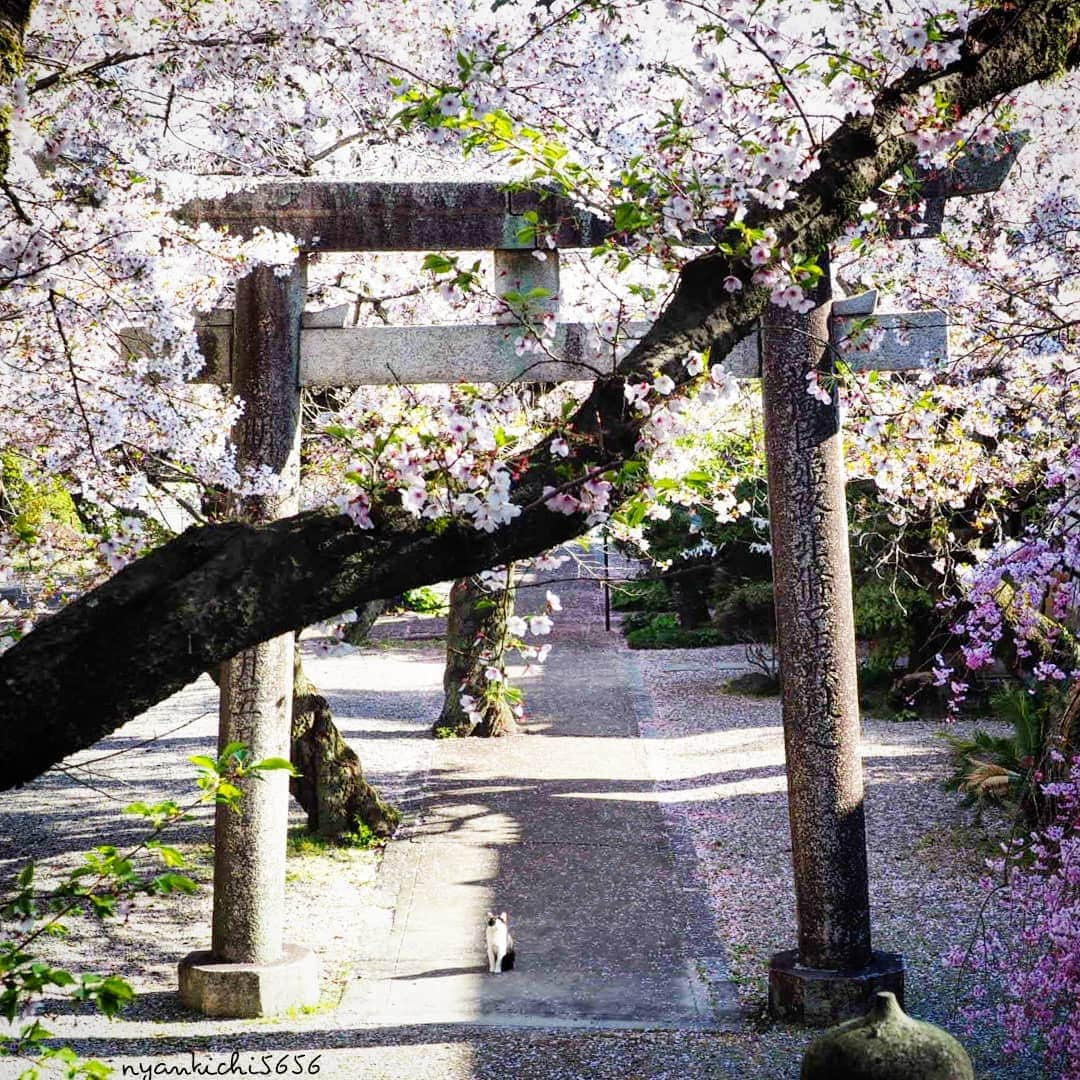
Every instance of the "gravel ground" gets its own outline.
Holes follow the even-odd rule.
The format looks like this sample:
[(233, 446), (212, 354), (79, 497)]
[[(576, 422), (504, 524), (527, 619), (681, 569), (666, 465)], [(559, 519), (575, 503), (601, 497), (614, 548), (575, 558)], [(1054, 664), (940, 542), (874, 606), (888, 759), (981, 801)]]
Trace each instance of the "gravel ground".
[[(654, 709), (643, 725), (658, 790), (675, 847), (696, 856), (696, 881), (706, 896), (748, 1010), (744, 1031), (726, 1032), (513, 1030), (462, 1026), (374, 1027), (338, 1006), (367, 935), (386, 933), (394, 914), (378, 883), (378, 854), (354, 850), (296, 851), (289, 861), (287, 939), (316, 949), (323, 964), (324, 1003), (315, 1010), (273, 1021), (221, 1021), (196, 1017), (176, 1002), (175, 961), (187, 952), (209, 944), (210, 888), (193, 897), (149, 899), (107, 930), (75, 920), (69, 940), (47, 944), (47, 957), (74, 970), (114, 970), (132, 980), (140, 997), (122, 1020), (110, 1022), (65, 1001), (45, 1002), (44, 1025), (80, 1052), (110, 1061), (119, 1076), (272, 1075), (282, 1061), (289, 1075), (316, 1075), (361, 1080), (616, 1080), (795, 1077), (808, 1032), (761, 1018), (764, 962), (772, 951), (794, 943), (778, 702), (720, 694), (717, 682), (742, 665), (740, 650), (709, 649), (634, 654)], [(903, 951), (908, 961), (911, 1012), (953, 1027), (950, 978), (937, 959), (972, 919), (981, 853), (953, 798), (939, 789), (944, 763), (930, 725), (865, 723), (875, 929), (878, 946)], [(0, 807), (0, 874), (6, 880), (31, 855), (48, 877), (106, 838), (121, 847), (140, 833), (117, 812), (135, 799), (186, 798), (192, 787), (186, 756), (213, 748), (216, 730), (216, 688), (205, 678), (79, 756), (80, 768), (51, 774), (5, 797)], [(433, 744), (427, 732), (441, 702), (442, 650), (439, 622), (415, 623), (355, 655), (320, 657), (307, 650), (307, 671), (331, 701), (339, 727), (362, 753), (366, 770), (390, 798), (408, 811), (423, 790)], [(210, 881), (211, 814), (200, 808), (174, 839), (191, 858), (194, 877)], [(1034, 1067), (999, 1066), (987, 1031), (963, 1037), (974, 1053), (980, 1077), (1034, 1080)], [(18, 1076), (24, 1064), (0, 1060), (0, 1080)]]
[[(637, 656), (655, 711), (642, 726), (669, 828), (692, 841), (701, 885), (711, 902), (719, 938), (727, 944), (731, 973), (761, 1033), (762, 1060), (752, 1075), (764, 1078), (797, 1076), (789, 1059), (805, 1041), (800, 1029), (770, 1022), (760, 1014), (767, 993), (765, 973), (770, 954), (795, 946), (796, 936), (779, 699), (724, 694), (720, 684), (730, 674), (746, 668), (741, 646), (704, 649), (643, 652)], [(1001, 1061), (995, 1031), (966, 1028), (957, 1014), (956, 975), (940, 962), (949, 948), (972, 933), (983, 895), (977, 883), (993, 844), (941, 783), (948, 770), (938, 722), (888, 722), (864, 717), (862, 753), (867, 787), (867, 820), (874, 947), (904, 954), (906, 966), (906, 1008), (912, 1015), (944, 1026), (964, 1042), (982, 1080), (1033, 1080), (1041, 1074), (1034, 1061)], [(946, 727), (951, 733), (967, 733), (975, 724), (961, 721)]]

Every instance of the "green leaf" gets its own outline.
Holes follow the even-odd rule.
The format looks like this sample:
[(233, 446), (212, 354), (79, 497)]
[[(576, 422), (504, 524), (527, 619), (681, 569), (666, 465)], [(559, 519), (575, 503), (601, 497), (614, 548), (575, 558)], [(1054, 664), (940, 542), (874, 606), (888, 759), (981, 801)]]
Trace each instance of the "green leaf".
[(433, 272), (438, 274), (451, 272), (456, 267), (456, 259), (451, 258), (444, 255), (434, 253), (430, 253), (425, 256), (422, 265), (422, 269)]
[(177, 849), (157, 842), (152, 842), (149, 846), (155, 850), (161, 858), (165, 866), (170, 867), (181, 867), (185, 865), (185, 858)]
[(236, 803), (241, 799), (243, 794), (242, 790), (235, 785), (226, 781), (221, 783), (216, 789), (215, 796), (218, 803)]
[(172, 873), (166, 873), (154, 878), (150, 887), (153, 892), (163, 895), (179, 892), (188, 896), (198, 891), (198, 885), (194, 880), (184, 875)]
[(115, 1016), (128, 1004), (134, 999), (135, 995), (133, 988), (126, 980), (116, 976), (110, 976), (103, 981), (92, 996), (96, 999), (97, 1006), (102, 1013), (110, 1018)]
[(356, 434), (356, 429), (337, 423), (329, 423), (322, 429), (324, 433), (335, 438), (346, 439)]
[(198, 767), (212, 772), (216, 772), (218, 767), (216, 760), (204, 755), (193, 755), (189, 757), (189, 761)]
[(46, 1029), (38, 1020), (34, 1020), (31, 1024), (23, 1027), (20, 1031), (18, 1037), (20, 1042), (31, 1043), (38, 1043), (52, 1036), (52, 1032)]
[(271, 757), (263, 759), (251, 767), (253, 770), (264, 771), (270, 771), (283, 770), (287, 771), (292, 775), (297, 775), (297, 771), (291, 762), (285, 758), (277, 757)]
[(231, 764), (235, 761), (241, 761), (246, 757), (248, 749), (244, 742), (235, 741), (227, 744), (225, 748), (221, 751), (217, 760), (217, 764), (219, 768), (227, 764)]

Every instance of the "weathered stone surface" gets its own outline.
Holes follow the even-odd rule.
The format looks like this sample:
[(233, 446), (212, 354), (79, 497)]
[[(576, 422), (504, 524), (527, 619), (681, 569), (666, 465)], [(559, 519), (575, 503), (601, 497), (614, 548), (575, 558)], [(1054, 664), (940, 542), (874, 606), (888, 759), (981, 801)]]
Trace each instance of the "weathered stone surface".
[(613, 365), (610, 347), (601, 348), (591, 325), (563, 324), (548, 344), (553, 360), (545, 353), (517, 353), (517, 340), (523, 336), (519, 326), (483, 325), (378, 326), (358, 328), (304, 329), (301, 339), (301, 384), (305, 386), (338, 386), (473, 382), (549, 382), (592, 379), (612, 373)]
[(891, 992), (878, 992), (868, 1014), (832, 1028), (812, 1043), (805, 1055), (801, 1072), (801, 1080), (974, 1080), (975, 1074), (970, 1059), (961, 1044), (945, 1031), (933, 1025), (907, 1017)]
[[(300, 385), (305, 387), (407, 384), (467, 381), (504, 383), (588, 380), (612, 372), (611, 348), (599, 341), (591, 324), (560, 323), (548, 347), (557, 360), (542, 354), (517, 355), (515, 345), (522, 332), (514, 325), (435, 325), (348, 327), (321, 313), (306, 313), (301, 334)], [(945, 319), (941, 312), (930, 311), (836, 319), (833, 337), (849, 343), (843, 362), (855, 370), (916, 368), (948, 357)], [(231, 381), (231, 313), (217, 314), (199, 325), (199, 344), (207, 362), (198, 381), (224, 383)], [(753, 335), (742, 340), (723, 360), (724, 368), (741, 378), (761, 377), (760, 337)], [(645, 334), (648, 325), (635, 323), (625, 328), (631, 339)], [(143, 347), (137, 331), (129, 331), (125, 339), (134, 352)], [(873, 351), (863, 346), (873, 340)]]
[(826, 381), (832, 363), (829, 348), (829, 304), (826, 292), (819, 305), (806, 315), (772, 306), (763, 317), (763, 389), (777, 635), (780, 665), (800, 962), (810, 968), (856, 971), (869, 963), (871, 948), (854, 629), (841, 431), (836, 391), (824, 402), (807, 393), (807, 375), (817, 370)]
[(521, 238), (526, 211), (535, 211), (561, 247), (593, 247), (609, 231), (606, 223), (574, 206), (569, 200), (532, 192), (509, 192), (498, 183), (414, 183), (289, 180), (257, 183), (219, 199), (193, 201), (179, 215), (187, 221), (226, 227), (240, 235), (249, 236), (257, 226), (292, 233), (303, 251), (413, 251), (490, 250), (498, 248), (531, 248), (537, 246), (536, 237)]
[(894, 953), (873, 952), (868, 964), (859, 969), (833, 970), (806, 967), (800, 964), (797, 950), (787, 950), (773, 955), (769, 969), (769, 1008), (772, 1015), (781, 1019), (815, 1025), (830, 1024), (862, 1014), (872, 1002), (876, 993), (883, 990), (890, 991), (903, 1001), (904, 989), (904, 968), (902, 956)]
[[(285, 866), (288, 819), (288, 775), (282, 770), (242, 781), (243, 797), (239, 809), (217, 806), (215, 825), (214, 892), (212, 947), (217, 958), (236, 963), (272, 963), (282, 955)], [(233, 741), (245, 744), (256, 760), (268, 757), (290, 758), (293, 635), (285, 634), (245, 650), (222, 668), (219, 747)]]
[[(244, 796), (239, 810), (219, 805), (215, 822), (214, 898), (211, 963), (185, 961), (181, 966), (181, 996), (192, 1006), (213, 1015), (259, 1016), (318, 999), (315, 962), (282, 942), (289, 779), (283, 770), (264, 775), (240, 781)], [(251, 521), (271, 521), (298, 509), (300, 401), (298, 380), (299, 338), (305, 291), (304, 264), (302, 260), (284, 277), (263, 266), (239, 281), (231, 341), (233, 387), (246, 406), (234, 430), (238, 465), (270, 470), (281, 481), (277, 491), (238, 500), (236, 515)], [(219, 750), (232, 743), (243, 743), (254, 760), (290, 757), (294, 638), (290, 632), (247, 648), (221, 666)]]
[[(282, 277), (263, 266), (238, 282), (236, 315), (232, 327), (233, 387), (246, 406), (233, 432), (239, 465), (270, 469), (280, 480), (280, 488), (274, 493), (242, 499), (235, 510), (248, 520), (265, 521), (296, 512), (298, 506), (300, 402), (297, 378), (300, 324), (304, 293), (304, 265), (298, 262), (291, 275)], [(288, 800), (286, 773), (276, 772), (243, 783), (242, 810), (218, 806), (215, 827), (215, 869), (212, 949), (219, 959), (241, 964), (276, 962), (281, 957)], [(222, 666), (219, 749), (234, 741), (246, 745), (255, 759), (289, 756), (294, 635), (286, 634), (247, 649)]]
[(279, 1015), (293, 1008), (317, 1005), (319, 1000), (318, 960), (311, 950), (288, 944), (278, 960), (266, 963), (231, 963), (220, 960), (211, 951), (196, 951), (187, 956), (178, 964), (180, 1000), (187, 1006), (209, 1016), (240, 1018), (250, 1018)]

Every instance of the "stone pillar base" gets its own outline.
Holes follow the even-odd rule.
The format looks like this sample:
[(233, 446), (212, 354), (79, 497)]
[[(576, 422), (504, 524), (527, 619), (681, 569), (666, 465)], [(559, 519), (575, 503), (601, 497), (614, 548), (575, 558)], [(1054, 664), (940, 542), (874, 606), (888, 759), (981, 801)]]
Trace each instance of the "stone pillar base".
[(191, 952), (179, 964), (179, 994), (183, 1004), (208, 1016), (239, 1018), (252, 1018), (278, 1015), (296, 1007), (317, 1005), (319, 1000), (319, 972), (317, 958), (311, 950), (286, 943), (281, 960), (263, 964), (244, 964), (219, 961), (210, 950)]
[(892, 991), (899, 1002), (903, 1002), (904, 962), (900, 954), (873, 951), (870, 964), (858, 970), (844, 971), (809, 968), (799, 965), (797, 949), (776, 953), (771, 959), (769, 969), (769, 1012), (775, 1018), (818, 1026), (827, 1026), (865, 1013), (874, 1000), (877, 991)]

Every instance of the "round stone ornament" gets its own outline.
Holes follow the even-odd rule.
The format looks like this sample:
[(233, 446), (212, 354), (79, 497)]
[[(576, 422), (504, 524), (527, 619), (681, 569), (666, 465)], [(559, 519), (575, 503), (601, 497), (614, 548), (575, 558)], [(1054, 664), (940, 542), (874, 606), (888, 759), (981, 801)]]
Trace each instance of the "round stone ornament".
[(844, 1022), (829, 1029), (809, 1046), (802, 1063), (801, 1080), (976, 1080), (969, 1056), (957, 1040), (939, 1027), (906, 1016), (892, 992), (882, 991), (877, 993), (869, 1012), (865, 1016)]

